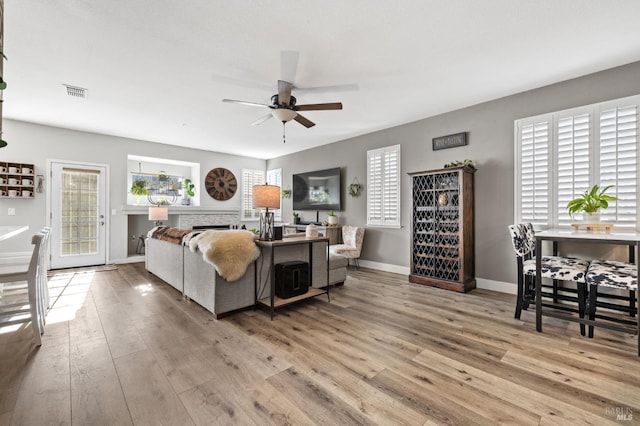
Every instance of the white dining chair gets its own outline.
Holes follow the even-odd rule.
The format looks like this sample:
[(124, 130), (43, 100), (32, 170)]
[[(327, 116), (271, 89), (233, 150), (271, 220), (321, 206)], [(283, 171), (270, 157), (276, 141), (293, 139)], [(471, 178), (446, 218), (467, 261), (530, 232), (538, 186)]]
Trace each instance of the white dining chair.
[[(47, 264), (49, 249), (49, 238), (51, 234), (51, 227), (45, 227), (40, 232), (43, 238), (38, 250), (37, 299), (40, 305), (40, 311), (45, 313), (39, 317), (41, 331), (44, 332), (46, 314), (50, 306), (50, 302), (47, 271)], [(26, 293), (28, 285), (28, 274), (30, 263), (6, 267), (4, 272), (0, 272), (0, 284), (4, 283), (10, 291), (14, 294), (21, 291)]]
[[(41, 335), (44, 331), (44, 319), (45, 313), (43, 309), (44, 304), (41, 299), (43, 297), (42, 290), (39, 286), (39, 273), (42, 273), (40, 263), (40, 252), (44, 238), (43, 234), (39, 233), (32, 236), (33, 251), (26, 276), (26, 281), (9, 282), (5, 283), (5, 289), (0, 300), (0, 328), (6, 327), (19, 324), (30, 323), (33, 331), (35, 341), (37, 346), (41, 346)], [(26, 292), (22, 291), (26, 285)]]

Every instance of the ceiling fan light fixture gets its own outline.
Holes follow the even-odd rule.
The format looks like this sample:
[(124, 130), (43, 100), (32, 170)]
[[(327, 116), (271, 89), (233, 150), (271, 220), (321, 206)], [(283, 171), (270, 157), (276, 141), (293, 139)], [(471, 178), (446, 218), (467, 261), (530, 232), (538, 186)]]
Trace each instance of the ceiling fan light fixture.
[(285, 123), (293, 119), (298, 115), (295, 111), (285, 108), (276, 108), (272, 110), (272, 112), (273, 116), (280, 121), (284, 123)]

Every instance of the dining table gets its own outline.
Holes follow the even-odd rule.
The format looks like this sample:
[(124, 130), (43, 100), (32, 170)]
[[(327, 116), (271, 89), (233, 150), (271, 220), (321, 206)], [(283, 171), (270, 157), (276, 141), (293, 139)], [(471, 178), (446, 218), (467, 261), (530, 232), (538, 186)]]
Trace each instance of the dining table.
[(542, 333), (542, 315), (548, 316), (619, 331), (636, 334), (638, 354), (640, 357), (640, 322), (636, 318), (637, 329), (632, 329), (620, 325), (590, 320), (586, 318), (579, 318), (564, 311), (547, 307), (543, 309), (542, 298), (542, 280), (541, 275), (542, 243), (547, 240), (553, 243), (554, 255), (557, 255), (558, 245), (564, 243), (597, 244), (623, 245), (629, 247), (629, 262), (635, 263), (637, 268), (637, 256), (635, 256), (636, 249), (640, 248), (640, 233), (633, 230), (619, 230), (615, 229), (605, 232), (595, 230), (573, 229), (564, 229), (560, 228), (536, 232), (536, 266), (535, 289), (536, 311), (536, 330)]
[(13, 225), (9, 226), (5, 225), (0, 225), (0, 241), (6, 240), (28, 230), (30, 226), (26, 225)]

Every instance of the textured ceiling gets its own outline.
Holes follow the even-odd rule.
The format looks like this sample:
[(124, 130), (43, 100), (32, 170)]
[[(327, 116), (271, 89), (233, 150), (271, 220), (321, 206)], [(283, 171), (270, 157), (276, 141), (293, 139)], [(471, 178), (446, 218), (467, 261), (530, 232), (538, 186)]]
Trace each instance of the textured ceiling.
[[(640, 60), (640, 1), (634, 0), (465, 0), (414, 0), (392, 1), (370, 0), (177, 1), (157, 0), (5, 0), (5, 72), (4, 115), (8, 118), (73, 129), (263, 158), (270, 158), (386, 128), (545, 85)], [(338, 87), (294, 92), (299, 104), (343, 101), (343, 111), (310, 111), (303, 114), (318, 125), (308, 129), (293, 121), (286, 125), (287, 142), (282, 141), (282, 124), (273, 118), (258, 126), (248, 125), (269, 111), (261, 108), (220, 102), (223, 97), (268, 104), (279, 78), (290, 79), (300, 88)], [(292, 51), (299, 56), (295, 75), (281, 73), (281, 58), (293, 58)], [(87, 100), (68, 97), (63, 83), (88, 88)]]

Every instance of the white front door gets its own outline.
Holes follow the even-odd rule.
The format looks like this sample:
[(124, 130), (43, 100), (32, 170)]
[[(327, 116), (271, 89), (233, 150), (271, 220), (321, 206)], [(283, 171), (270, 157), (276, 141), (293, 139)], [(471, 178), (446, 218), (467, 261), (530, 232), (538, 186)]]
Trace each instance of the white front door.
[(51, 242), (51, 269), (85, 266), (106, 264), (106, 166), (51, 162), (52, 175), (51, 192), (51, 223), (52, 227)]

